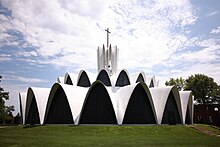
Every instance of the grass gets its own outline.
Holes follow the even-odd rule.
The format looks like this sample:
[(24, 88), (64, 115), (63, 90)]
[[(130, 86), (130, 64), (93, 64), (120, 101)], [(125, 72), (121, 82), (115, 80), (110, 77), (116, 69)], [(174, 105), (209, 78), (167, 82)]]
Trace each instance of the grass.
[(176, 126), (40, 126), (25, 128), (21, 126), (17, 126), (5, 127), (0, 128), (0, 147), (7, 146), (46, 146), (105, 146), (170, 146), (200, 146), (219, 146), (220, 142), (220, 137), (206, 135), (191, 128), (181, 125)]

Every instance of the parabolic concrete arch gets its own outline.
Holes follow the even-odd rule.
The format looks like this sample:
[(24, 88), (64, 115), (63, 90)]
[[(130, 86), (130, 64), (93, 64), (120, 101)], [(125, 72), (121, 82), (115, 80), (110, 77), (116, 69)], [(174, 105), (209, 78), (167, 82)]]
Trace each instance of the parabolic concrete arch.
[(81, 70), (79, 74), (77, 82), (77, 86), (86, 87), (90, 87), (91, 85), (90, 79), (89, 78), (86, 72), (87, 71)]
[(77, 124), (78, 120), (77, 119), (80, 113), (86, 94), (88, 90), (87, 88), (74, 86), (65, 84), (56, 83), (52, 86), (51, 91), (48, 100), (47, 104), (47, 108), (45, 112), (44, 124)]
[(71, 111), (67, 97), (62, 87), (58, 87), (55, 93), (52, 101), (51, 102), (50, 106), (48, 106), (49, 110), (45, 111), (47, 112), (47, 114), (45, 118), (45, 124), (74, 124), (74, 123)]
[(77, 74), (73, 73), (66, 73), (64, 77), (64, 81), (63, 83), (61, 82), (57, 82), (59, 83), (61, 83), (64, 84), (62, 83), (71, 85), (77, 84), (76, 83), (75, 79), (77, 79)]
[(46, 105), (48, 98), (50, 90), (49, 88), (44, 88), (30, 87), (28, 90), (27, 94), (27, 98), (25, 114), (25, 124), (43, 124), (43, 121), (46, 108)]
[(98, 80), (102, 82), (105, 86), (112, 86), (109, 74), (108, 73), (105, 69), (102, 69), (99, 73), (96, 80)]
[(150, 88), (150, 90), (154, 104), (155, 109), (156, 111), (158, 122), (158, 124), (164, 124), (181, 123), (183, 122), (182, 115), (180, 99), (179, 93), (178, 89), (174, 86), (168, 86), (166, 87), (156, 87)]
[[(174, 93), (171, 91), (169, 94), (169, 95), (167, 99), (167, 100), (163, 114), (162, 120), (162, 124), (172, 124), (170, 125), (180, 124), (182, 123), (180, 118), (180, 114), (178, 110), (178, 105), (177, 107), (178, 102), (176, 100), (174, 96)], [(179, 105), (181, 105), (180, 102)]]
[(140, 82), (146, 82), (146, 78), (144, 72), (140, 71), (142, 72), (138, 72), (136, 73), (130, 74), (130, 80), (131, 84), (134, 84)]
[(141, 72), (138, 76), (136, 82), (136, 83), (141, 82), (145, 82), (145, 75)]
[(149, 88), (156, 87), (158, 87), (156, 85), (154, 76), (152, 77), (146, 77), (145, 80), (146, 78), (145, 82), (148, 86)]
[(27, 93), (25, 92), (21, 92), (23, 93), (19, 93), (19, 98), (20, 106), (21, 120), (21, 124), (25, 124), (25, 113), (26, 105)]
[(122, 69), (118, 76), (116, 82), (115, 86), (118, 87), (116, 86), (121, 87), (125, 86), (130, 85), (130, 80), (129, 75), (127, 71), (128, 70), (123, 69), (123, 71)]
[(80, 115), (79, 122), (79, 124), (117, 124), (117, 122), (115, 112), (109, 95), (105, 87), (101, 82), (97, 81), (93, 83), (93, 84), (89, 90), (89, 91), (87, 94), (85, 101), (83, 105), (82, 111)]
[(192, 114), (193, 109), (192, 111), (193, 107), (192, 105), (193, 103), (192, 96), (192, 92), (190, 91), (180, 91), (180, 97), (182, 109), (183, 120), (183, 124), (192, 124), (193, 117), (192, 115), (193, 113)]
[(123, 124), (156, 124), (156, 117), (155, 110), (153, 104), (152, 98), (150, 94), (150, 92), (145, 83), (140, 83), (136, 85), (131, 95), (127, 106), (126, 109), (123, 121)]

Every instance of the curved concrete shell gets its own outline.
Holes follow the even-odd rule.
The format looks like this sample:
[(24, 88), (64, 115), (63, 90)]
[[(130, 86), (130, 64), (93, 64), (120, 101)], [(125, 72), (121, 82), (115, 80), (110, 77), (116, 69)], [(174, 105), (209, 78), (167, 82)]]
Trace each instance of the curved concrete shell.
[(155, 80), (155, 77), (153, 76), (151, 77), (146, 77), (145, 80), (146, 78), (145, 84), (146, 82), (147, 86), (151, 88), (152, 87), (158, 87), (156, 86), (157, 84)]
[(105, 69), (102, 69), (99, 73), (96, 79), (97, 80), (101, 81), (105, 86), (112, 86), (109, 74), (108, 73)]
[(79, 73), (77, 81), (77, 86), (86, 87), (90, 87), (92, 82), (95, 81), (95, 75), (93, 73), (83, 70), (82, 69)]
[(44, 124), (77, 124), (78, 120), (77, 120), (82, 108), (83, 103), (87, 93), (88, 89), (83, 87), (69, 85), (65, 84), (55, 83), (51, 89), (51, 91), (48, 99), (47, 108), (45, 113)]
[[(157, 122), (155, 110), (153, 103), (153, 101), (149, 90), (145, 83), (141, 82), (142, 83), (137, 83), (133, 85), (127, 85), (129, 86), (122, 87), (116, 92), (117, 106), (117, 114), (118, 124), (126, 123), (133, 124), (148, 124), (152, 123), (153, 124)], [(150, 116), (149, 117), (149, 118), (146, 117)]]
[(183, 124), (192, 124), (193, 120), (193, 105), (192, 92), (190, 91), (180, 91), (180, 97), (182, 109), (183, 120)]
[(81, 114), (79, 120), (79, 124), (117, 124), (117, 122), (115, 112), (109, 95), (108, 92), (105, 87), (101, 82), (97, 81), (91, 86), (91, 87), (88, 93), (84, 102)]
[(181, 123), (183, 122), (182, 115), (182, 111), (180, 99), (179, 93), (178, 89), (174, 86), (169, 86), (165, 87), (158, 87), (150, 88), (150, 90), (154, 104), (158, 121), (158, 124), (170, 124)]
[(146, 78), (144, 72), (139, 72), (137, 73), (131, 74), (130, 77), (131, 84), (134, 84), (140, 82), (146, 82)]
[(27, 94), (27, 98), (25, 114), (25, 124), (43, 124), (44, 116), (46, 108), (46, 105), (48, 98), (50, 90), (49, 88), (44, 88), (30, 87), (28, 90)]
[(98, 75), (92, 73), (88, 71), (82, 70), (77, 74), (73, 73), (66, 73), (64, 77), (57, 77), (57, 83), (52, 86), (51, 90), (47, 88), (34, 88), (32, 87), (28, 89), (27, 95), (26, 97), (24, 92), (19, 94), (20, 108), (23, 124), (93, 124), (163, 124), (190, 124), (193, 120), (193, 100), (191, 92), (179, 92), (175, 86), (159, 87), (158, 88), (159, 82), (155, 80), (155, 76), (146, 77), (143, 71), (129, 75), (128, 71), (125, 69), (118, 71), (118, 47), (112, 48), (111, 45), (106, 48), (98, 48), (97, 54), (98, 56)]
[(21, 121), (21, 124), (25, 124), (25, 115), (26, 105), (27, 93), (25, 92), (21, 92), (23, 93), (19, 93), (19, 97), (20, 107)]
[(59, 83), (72, 85), (76, 85), (77, 74), (73, 73), (66, 73), (64, 77), (64, 83), (60, 82), (57, 83)]
[(115, 83), (116, 88), (117, 87), (121, 87), (125, 86), (130, 85), (130, 78), (128, 73), (127, 70), (124, 69), (120, 71), (121, 72), (116, 75), (119, 75), (115, 77), (117, 77), (117, 79)]
[(137, 84), (134, 89), (129, 99), (129, 100), (125, 113), (123, 120), (123, 124), (156, 124), (156, 117), (155, 110), (153, 104), (152, 98), (150, 94), (149, 90), (145, 84), (143, 83), (141, 84)]

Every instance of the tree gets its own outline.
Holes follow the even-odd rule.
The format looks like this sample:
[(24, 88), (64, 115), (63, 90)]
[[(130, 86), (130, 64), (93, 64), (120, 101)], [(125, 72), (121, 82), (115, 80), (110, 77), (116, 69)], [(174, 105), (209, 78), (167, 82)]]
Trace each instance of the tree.
[(177, 86), (177, 88), (180, 92), (181, 89), (182, 91), (185, 85), (185, 80), (181, 77), (179, 78), (175, 78), (177, 79), (171, 78), (170, 79), (170, 80), (165, 82), (165, 85), (168, 86)]
[(203, 74), (194, 74), (196, 75), (192, 75), (185, 80), (185, 85), (184, 90), (192, 90), (193, 96), (194, 94), (194, 99), (197, 100), (198, 103), (208, 104), (209, 103), (219, 103), (220, 99), (220, 88), (214, 80), (214, 79)]
[[(13, 118), (12, 111), (14, 111), (14, 106), (5, 106), (5, 100), (9, 100), (9, 92), (5, 92), (3, 88), (0, 87), (0, 124), (4, 123), (3, 124), (10, 122), (12, 123), (13, 122)], [(2, 76), (0, 76), (0, 81), (1, 83)]]

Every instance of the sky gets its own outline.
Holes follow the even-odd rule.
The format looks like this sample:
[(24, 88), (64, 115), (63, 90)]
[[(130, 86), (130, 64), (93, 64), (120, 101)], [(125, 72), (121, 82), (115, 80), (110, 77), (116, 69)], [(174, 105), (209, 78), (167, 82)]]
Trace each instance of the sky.
[(106, 45), (106, 28), (110, 28), (110, 42), (114, 47), (116, 44), (119, 49), (119, 69), (126, 68), (130, 73), (142, 71), (148, 76), (155, 75), (157, 80), (160, 80), (160, 86), (163, 86), (165, 81), (171, 78), (176, 78), (180, 77), (187, 78), (191, 75), (201, 73), (213, 78), (220, 85), (220, 0), (214, 0), (125, 0), (55, 0), (51, 1), (47, 0), (0, 0), (0, 75), (3, 76), (0, 86), (10, 93), (10, 99), (6, 104), (15, 106), (15, 115), (19, 110), (18, 93), (27, 91), (28, 87), (51, 87), (59, 76), (64, 76), (66, 72), (77, 74), (82, 69), (97, 73), (97, 59), (96, 55), (98, 46)]

